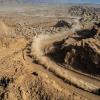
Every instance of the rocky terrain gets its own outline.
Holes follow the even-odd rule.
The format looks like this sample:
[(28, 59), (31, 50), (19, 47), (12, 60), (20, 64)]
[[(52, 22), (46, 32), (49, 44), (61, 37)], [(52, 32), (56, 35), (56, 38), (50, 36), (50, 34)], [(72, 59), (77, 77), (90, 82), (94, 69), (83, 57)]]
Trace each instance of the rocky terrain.
[(38, 5), (30, 8), (32, 9), (28, 9), (28, 7), (16, 8), (10, 10), (6, 9), (0, 10), (0, 100), (99, 100), (100, 98), (100, 8), (95, 7), (83, 6), (55, 6), (49, 7), (51, 6), (43, 6)]

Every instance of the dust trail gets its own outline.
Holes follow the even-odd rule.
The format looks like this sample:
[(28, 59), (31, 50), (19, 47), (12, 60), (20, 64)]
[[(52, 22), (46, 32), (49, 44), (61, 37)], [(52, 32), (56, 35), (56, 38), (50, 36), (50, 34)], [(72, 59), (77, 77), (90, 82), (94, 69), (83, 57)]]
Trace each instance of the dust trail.
[(82, 19), (80, 17), (75, 19), (74, 18), (74, 23), (76, 24), (72, 25), (72, 30), (71, 28), (72, 32), (74, 32), (82, 29), (82, 25), (81, 25), (79, 20)]
[[(42, 34), (37, 36), (33, 38), (32, 49), (32, 55), (34, 55), (35, 53), (36, 57), (37, 59), (38, 57), (39, 56), (43, 56), (44, 54), (43, 50), (44, 50), (46, 46), (50, 46), (51, 45), (57, 41), (57, 42), (62, 41), (62, 40), (67, 38), (69, 36), (65, 33), (61, 34), (59, 34), (47, 35), (46, 34), (44, 35)], [(33, 49), (34, 48), (36, 49)]]
[(72, 84), (87, 91), (97, 94), (100, 92), (100, 88), (99, 87), (85, 81), (81, 79), (76, 77), (69, 72), (69, 71), (62, 68), (54, 62), (49, 59), (49, 57), (45, 56), (45, 52), (44, 50), (47, 46), (51, 46), (52, 44), (56, 42), (61, 41), (64, 39), (68, 38), (68, 37), (67, 33), (61, 33), (63, 34), (48, 35), (43, 35), (43, 34), (36, 37), (34, 37), (31, 49), (31, 53), (35, 60), (40, 64), (44, 66), (49, 70), (53, 72), (58, 76)]

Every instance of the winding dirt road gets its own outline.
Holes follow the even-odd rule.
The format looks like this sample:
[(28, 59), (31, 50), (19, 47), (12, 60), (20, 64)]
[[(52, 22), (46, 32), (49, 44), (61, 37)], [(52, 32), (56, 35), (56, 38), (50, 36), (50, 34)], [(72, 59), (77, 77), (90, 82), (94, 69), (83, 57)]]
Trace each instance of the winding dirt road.
[(39, 36), (34, 38), (33, 41), (31, 51), (32, 55), (35, 59), (39, 63), (45, 67), (49, 70), (55, 73), (55, 74), (63, 79), (64, 79), (70, 83), (74, 85), (87, 91), (92, 92), (96, 94), (99, 94), (100, 86), (99, 82), (98, 81), (94, 81), (94, 79), (91, 79), (87, 77), (71, 71), (63, 69), (62, 67), (58, 65), (49, 58), (50, 57), (45, 56), (45, 52), (44, 51), (47, 46), (49, 47), (50, 46), (54, 44), (52, 43), (58, 42), (67, 38), (69, 36), (65, 35), (68, 33), (61, 33), (63, 34), (51, 35), (46, 36), (44, 35), (39, 35)]

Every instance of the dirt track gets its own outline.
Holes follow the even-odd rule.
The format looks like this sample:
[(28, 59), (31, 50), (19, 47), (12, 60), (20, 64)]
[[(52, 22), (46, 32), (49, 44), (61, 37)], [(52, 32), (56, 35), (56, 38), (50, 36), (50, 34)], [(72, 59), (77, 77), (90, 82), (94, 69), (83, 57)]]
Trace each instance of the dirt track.
[[(74, 98), (81, 98), (81, 96), (79, 97), (80, 96), (76, 93), (75, 97), (73, 97), (73, 92), (68, 91), (70, 90), (65, 90), (64, 87), (60, 86), (56, 81), (54, 76), (51, 75), (51, 73), (48, 77), (49, 72), (48, 72), (40, 66), (32, 63), (29, 58), (25, 57), (23, 50), (25, 47), (26, 42), (25, 41), (23, 38), (21, 38), (17, 40), (18, 41), (16, 44), (16, 41), (11, 44), (11, 45), (15, 44), (14, 46), (14, 50), (13, 51), (13, 46), (8, 49), (2, 51), (2, 55), (4, 52), (5, 56), (3, 55), (2, 59), (0, 61), (0, 70), (1, 82), (0, 80), (1, 88), (1, 99), (7, 99), (11, 100), (12, 99), (16, 100), (19, 99), (17, 98), (26, 100), (30, 98), (31, 99), (36, 100), (36, 98), (40, 100), (41, 98), (45, 100), (45, 98), (51, 98), (49, 95), (53, 95), (52, 96), (52, 100), (54, 97), (54, 100), (58, 98), (58, 99), (63, 98), (61, 99)], [(64, 95), (67, 91), (67, 95), (65, 97)], [(54, 92), (55, 92), (55, 94), (51, 94)], [(48, 85), (51, 84), (52, 82), (52, 85)], [(2, 95), (3, 95), (5, 96), (2, 97)], [(52, 78), (48, 78), (51, 77), (52, 76)], [(33, 90), (30, 89), (32, 88)], [(40, 90), (41, 87), (41, 92)], [(42, 89), (43, 87), (43, 91)], [(45, 89), (47, 90), (44, 90)], [(60, 92), (57, 92), (58, 91)], [(34, 96), (31, 96), (32, 95)]]
[[(56, 37), (56, 35), (51, 36), (53, 35), (49, 36), (51, 35), (45, 36), (47, 35), (41, 35), (33, 39), (32, 48), (31, 52), (32, 52), (33, 57), (41, 64), (43, 65), (48, 69), (56, 74), (60, 77), (61, 77), (67, 81), (69, 81), (73, 84), (74, 84), (80, 88), (84, 89), (85, 90), (93, 92), (94, 91), (98, 89), (99, 89), (100, 85), (98, 81), (94, 82), (94, 79), (89, 79), (85, 76), (80, 75), (76, 74), (73, 72), (71, 72), (61, 68), (61, 66), (59, 66), (55, 63), (48, 58), (50, 57), (46, 57), (45, 54), (45, 48), (51, 47), (49, 46), (54, 44), (53, 43), (57, 42), (61, 42), (60, 41), (65, 39), (69, 37), (66, 35), (70, 32), (66, 33), (68, 32), (60, 34), (60, 38), (59, 39), (59, 35), (58, 33)], [(80, 79), (82, 78), (83, 80)], [(41, 44), (42, 42), (42, 46)], [(92, 83), (89, 83), (90, 82)]]
[[(59, 49), (61, 46), (65, 48), (69, 45), (72, 44), (72, 45), (76, 44), (77, 46), (81, 44), (81, 42), (77, 42), (77, 40), (72, 40), (71, 35), (73, 38), (78, 35), (73, 35), (75, 30), (69, 29), (68, 27), (64, 27), (56, 28), (53, 26), (57, 23), (57, 19), (53, 18), (53, 17), (49, 19), (50, 18), (38, 17), (26, 16), (27, 13), (23, 14), (18, 13), (14, 16), (11, 16), (16, 12), (11, 12), (8, 14), (7, 12), (3, 13), (1, 12), (0, 17), (1, 15), (0, 22), (0, 35), (1, 33), (0, 40), (0, 100), (99, 100), (100, 96), (95, 94), (95, 88), (100, 88), (100, 81), (97, 81), (88, 77), (83, 76), (79, 74), (75, 73), (60, 66), (60, 64), (63, 65), (62, 63), (58, 63), (47, 55), (52, 52), (59, 48), (55, 46), (60, 44)], [(99, 51), (95, 53), (99, 54), (100, 49), (98, 45), (100, 41), (99, 40), (95, 42), (95, 38), (93, 43), (92, 41), (91, 43), (91, 39), (87, 40), (83, 39), (85, 44), (86, 43), (90, 42), (90, 48), (94, 47), (93, 51)], [(92, 87), (94, 91), (91, 91), (94, 93), (90, 93), (91, 89), (91, 87)], [(98, 61), (93, 63), (99, 64), (98, 63), (99, 59)], [(85, 86), (88, 89), (84, 89)], [(97, 57), (95, 60), (99, 57), (97, 55)], [(99, 75), (96, 77), (100, 77)], [(73, 82), (75, 82), (74, 86)], [(32, 12), (29, 13), (32, 14)], [(67, 20), (65, 21), (69, 20), (65, 18)], [(87, 90), (90, 89), (90, 91)], [(81, 85), (82, 82), (82, 87)]]

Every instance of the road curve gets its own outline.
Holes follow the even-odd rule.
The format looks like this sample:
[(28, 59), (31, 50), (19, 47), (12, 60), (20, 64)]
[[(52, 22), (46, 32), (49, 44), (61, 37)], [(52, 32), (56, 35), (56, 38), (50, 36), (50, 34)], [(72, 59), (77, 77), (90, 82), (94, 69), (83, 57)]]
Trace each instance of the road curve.
[[(33, 40), (31, 50), (31, 54), (36, 61), (40, 64), (42, 65), (49, 70), (53, 72), (58, 76), (70, 83), (73, 84), (73, 85), (78, 87), (89, 92), (91, 92), (95, 94), (99, 94), (100, 92), (100, 85), (97, 84), (99, 83), (95, 83), (94, 85), (94, 80), (90, 79), (85, 76), (80, 77), (82, 76), (80, 75), (74, 74), (74, 73), (68, 70), (66, 70), (60, 66), (55, 63), (56, 62), (51, 61), (51, 59), (49, 57), (45, 56), (45, 52), (44, 50), (46, 47), (51, 45), (56, 42), (59, 42), (67, 38), (68, 38), (67, 31), (66, 33), (49, 35), (43, 35), (43, 34), (33, 38)], [(92, 81), (89, 82), (87, 81), (88, 79)], [(84, 77), (83, 78), (83, 79), (80, 78)]]

